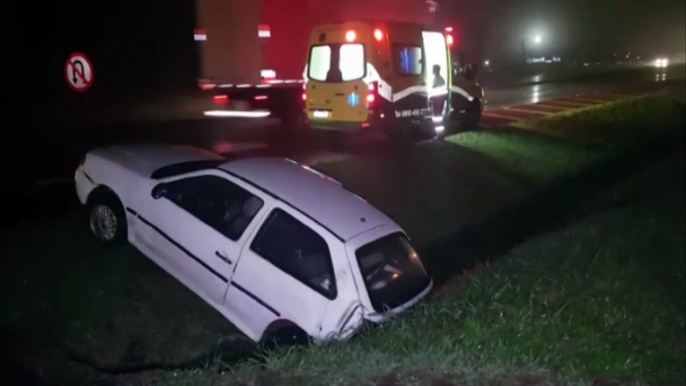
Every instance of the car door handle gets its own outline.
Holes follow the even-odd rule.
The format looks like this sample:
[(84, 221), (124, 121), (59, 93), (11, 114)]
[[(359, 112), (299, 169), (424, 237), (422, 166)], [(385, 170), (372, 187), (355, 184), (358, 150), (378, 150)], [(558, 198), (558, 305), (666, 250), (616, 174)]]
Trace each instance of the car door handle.
[(216, 251), (215, 254), (218, 257), (223, 261), (229, 264), (232, 264), (232, 261), (227, 257), (225, 253), (218, 251)]

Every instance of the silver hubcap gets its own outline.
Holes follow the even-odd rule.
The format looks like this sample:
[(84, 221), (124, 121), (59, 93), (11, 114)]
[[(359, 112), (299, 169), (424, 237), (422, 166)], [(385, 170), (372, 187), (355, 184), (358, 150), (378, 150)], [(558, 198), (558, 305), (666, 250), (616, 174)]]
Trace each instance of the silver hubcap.
[(100, 239), (104, 241), (111, 241), (115, 237), (117, 229), (117, 219), (112, 209), (105, 205), (97, 205), (92, 210), (90, 216), (90, 226), (93, 233)]

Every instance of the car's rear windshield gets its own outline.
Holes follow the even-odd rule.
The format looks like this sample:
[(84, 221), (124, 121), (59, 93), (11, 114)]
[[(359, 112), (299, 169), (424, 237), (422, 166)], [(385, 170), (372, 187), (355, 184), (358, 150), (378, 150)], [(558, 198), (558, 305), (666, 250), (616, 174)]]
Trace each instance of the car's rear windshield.
[(316, 45), (311, 47), (308, 63), (308, 78), (320, 82), (337, 83), (357, 80), (365, 77), (365, 48), (363, 44), (326, 44), (324, 45)]
[(395, 233), (372, 242), (358, 249), (356, 255), (372, 306), (378, 312), (383, 312), (397, 307), (409, 301), (416, 296), (430, 284), (430, 280), (416, 252), (405, 235), (399, 233)]

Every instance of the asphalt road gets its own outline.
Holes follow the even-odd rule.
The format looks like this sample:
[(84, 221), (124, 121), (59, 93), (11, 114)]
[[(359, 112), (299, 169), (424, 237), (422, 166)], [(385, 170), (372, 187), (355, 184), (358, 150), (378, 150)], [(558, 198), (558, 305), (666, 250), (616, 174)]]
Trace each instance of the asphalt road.
[[(677, 79), (685, 79), (685, 68), (682, 64), (662, 69), (648, 67), (632, 70), (608, 74), (590, 75), (581, 79), (575, 79), (563, 81), (556, 81), (548, 83), (530, 84), (518, 86), (486, 89), (487, 109), (494, 109), (509, 106), (536, 103), (547, 100), (592, 92), (615, 92), (623, 89), (646, 86)], [(531, 81), (537, 81), (534, 77)]]
[[(86, 132), (65, 127), (56, 127), (31, 135), (33, 153), (25, 161), (34, 166), (32, 173), (17, 169), (15, 178), (5, 171), (13, 171), (14, 165), (3, 164), (3, 175), (19, 181), (18, 186), (26, 187), (9, 193), (14, 196), (33, 195), (42, 203), (36, 209), (36, 213), (45, 213), (40, 207), (56, 202), (55, 191), (73, 200), (71, 182), (72, 174), (80, 158), (90, 148), (114, 144), (138, 142), (159, 142), (199, 146), (220, 153), (231, 152), (236, 143), (264, 143), (268, 145), (272, 154), (286, 156), (307, 164), (336, 160), (357, 153), (377, 152), (386, 150), (382, 142), (360, 141), (353, 143), (331, 133), (294, 137), (276, 134), (279, 130), (269, 130), (280, 125), (276, 120), (257, 120), (217, 118), (209, 118), (187, 121), (177, 121), (137, 126), (94, 127)], [(506, 124), (513, 119), (503, 119), (503, 110), (557, 99), (602, 92), (609, 93), (623, 90), (659, 86), (660, 83), (684, 77), (684, 66), (674, 66), (667, 69), (646, 68), (607, 75), (598, 75), (582, 79), (516, 86), (501, 88), (486, 88), (487, 105), (482, 127), (486, 128)], [(524, 112), (504, 111), (514, 118), (521, 118)], [(3, 214), (7, 213), (7, 207), (11, 200), (4, 199)], [(534, 107), (547, 111), (551, 106)], [(3, 190), (3, 198), (8, 196)]]

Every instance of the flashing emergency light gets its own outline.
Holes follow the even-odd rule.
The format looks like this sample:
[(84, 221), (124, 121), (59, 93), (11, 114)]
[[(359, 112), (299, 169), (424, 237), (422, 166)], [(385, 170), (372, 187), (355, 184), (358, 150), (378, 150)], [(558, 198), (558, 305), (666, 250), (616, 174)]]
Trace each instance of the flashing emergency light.
[(346, 41), (349, 42), (354, 42), (356, 39), (356, 32), (352, 30), (350, 30), (346, 32), (345, 37)]
[(453, 36), (448, 34), (447, 36), (446, 34), (446, 41), (448, 46), (453, 46), (454, 42), (454, 40)]
[(383, 39), (384, 35), (382, 30), (377, 28), (378, 29), (375, 29), (373, 34), (375, 39), (378, 41), (380, 41)]

